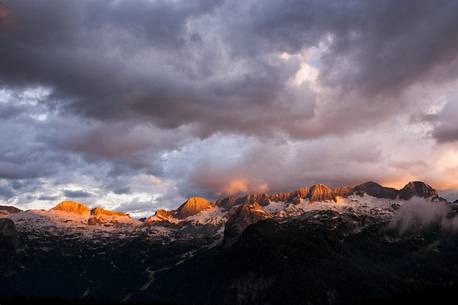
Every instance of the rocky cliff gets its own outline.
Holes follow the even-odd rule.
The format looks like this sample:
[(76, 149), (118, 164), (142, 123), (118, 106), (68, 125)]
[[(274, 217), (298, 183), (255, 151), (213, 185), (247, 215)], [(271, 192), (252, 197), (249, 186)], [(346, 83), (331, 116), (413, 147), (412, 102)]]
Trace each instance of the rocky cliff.
[(54, 208), (50, 209), (53, 211), (57, 211), (73, 213), (81, 215), (87, 215), (91, 214), (89, 208), (85, 205), (81, 203), (73, 201), (63, 201), (56, 205)]

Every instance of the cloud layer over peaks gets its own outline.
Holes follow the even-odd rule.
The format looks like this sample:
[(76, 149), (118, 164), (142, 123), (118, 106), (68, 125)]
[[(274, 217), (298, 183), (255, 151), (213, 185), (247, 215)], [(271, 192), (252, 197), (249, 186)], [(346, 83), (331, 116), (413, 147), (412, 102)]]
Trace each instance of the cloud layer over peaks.
[[(356, 183), (366, 179), (395, 183), (413, 178), (426, 180), (437, 187), (452, 190), (458, 187), (456, 144), (458, 127), (455, 119), (458, 69), (458, 3), (454, 1), (284, 1), (167, 0), (45, 1), (5, 0), (0, 3), (0, 169), (0, 200), (23, 206), (44, 204), (38, 198), (60, 198), (78, 195), (91, 203), (105, 201), (113, 207), (135, 207), (138, 212), (176, 205), (188, 195), (218, 196), (233, 192), (281, 190), (312, 182), (325, 182), (333, 184)], [(23, 188), (13, 188), (12, 183), (23, 183)]]

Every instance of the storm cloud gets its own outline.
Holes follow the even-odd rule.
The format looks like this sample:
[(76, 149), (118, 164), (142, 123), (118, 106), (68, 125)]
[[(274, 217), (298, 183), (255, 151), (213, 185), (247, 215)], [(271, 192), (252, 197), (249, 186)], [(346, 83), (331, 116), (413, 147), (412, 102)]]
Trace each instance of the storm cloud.
[(70, 198), (87, 198), (92, 196), (92, 194), (88, 192), (81, 190), (64, 190), (64, 196)]
[(409, 179), (422, 179), (448, 190), (458, 187), (458, 177), (453, 173), (458, 164), (453, 144), (457, 141), (456, 106), (458, 67), (458, 3), (454, 1), (301, 1), (227, 1), (223, 0), (171, 1), (165, 0), (45, 1), (5, 0), (0, 3), (0, 177), (7, 184), (21, 179), (35, 186), (7, 199), (12, 204), (33, 205), (31, 198), (53, 198), (75, 188), (100, 199), (86, 198), (94, 204), (104, 201), (115, 208), (132, 206), (137, 211), (145, 211), (148, 201), (153, 208), (171, 206), (189, 195), (219, 196), (232, 192), (277, 191), (317, 182), (339, 185), (374, 180), (395, 183)]

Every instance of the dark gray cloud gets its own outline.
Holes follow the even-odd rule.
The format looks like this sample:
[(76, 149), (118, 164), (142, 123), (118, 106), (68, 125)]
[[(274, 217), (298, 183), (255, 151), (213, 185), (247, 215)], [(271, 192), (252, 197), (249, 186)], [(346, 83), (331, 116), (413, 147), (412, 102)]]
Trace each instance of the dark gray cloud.
[(19, 106), (14, 105), (4, 104), (0, 104), (0, 119), (4, 119), (2, 120), (13, 118), (18, 116), (22, 111)]
[(434, 123), (434, 127), (432, 135), (439, 143), (455, 142), (458, 141), (458, 99), (457, 101), (458, 95), (456, 94), (449, 97), (449, 99), (444, 107), (441, 111), (430, 120)]
[(440, 142), (454, 142), (458, 141), (458, 127), (456, 123), (452, 122), (443, 122), (434, 132), (434, 137)]
[(16, 190), (20, 190), (23, 189), (23, 188), (28, 186), (28, 183), (26, 181), (20, 180), (12, 180), (10, 184), (12, 188)]
[(39, 196), (38, 199), (38, 200), (45, 201), (54, 201), (60, 198), (58, 197), (60, 196), (53, 196), (45, 195), (41, 195), (43, 196)]
[(1, 129), (0, 136), (0, 152), (1, 156), (0, 161), (0, 178), (11, 179), (19, 179), (36, 178), (48, 176), (55, 174), (59, 164), (68, 160), (67, 156), (58, 154), (47, 146), (40, 143), (35, 140), (35, 134), (37, 129), (39, 129), (41, 124), (26, 117), (18, 117), (10, 120), (5, 119), (0, 122)]
[(80, 190), (64, 190), (63, 193), (65, 197), (72, 198), (87, 198), (92, 196), (94, 195), (86, 191)]
[(453, 1), (441, 1), (437, 2), (423, 1), (410, 2), (388, 1), (364, 1), (364, 3), (352, 1), (348, 6), (351, 14), (342, 14), (347, 21), (347, 25), (342, 28), (346, 31), (335, 36), (335, 41), (331, 46), (330, 51), (323, 60), (323, 79), (334, 85), (340, 86), (345, 90), (356, 90), (360, 89), (371, 96), (375, 95), (399, 93), (407, 87), (423, 81), (440, 82), (456, 78), (458, 40), (453, 33), (458, 24), (457, 3)]
[(15, 196), (15, 193), (9, 187), (0, 185), (0, 198), (3, 199), (9, 199), (14, 196)]
[[(367, 180), (394, 179), (396, 175), (417, 176), (431, 167), (425, 159), (428, 155), (420, 149), (428, 145), (426, 134), (414, 135), (417, 142), (407, 140), (402, 136), (411, 125), (425, 123), (433, 128), (430, 135), (440, 143), (457, 141), (456, 102), (450, 98), (442, 112), (431, 112), (428, 106), (437, 105), (436, 97), (426, 97), (414, 90), (453, 84), (458, 75), (458, 3), (454, 1), (340, 1), (292, 0), (282, 1), (168, 0), (44, 1), (7, 0), (0, 6), (0, 178), (10, 181), (25, 181), (26, 187), (13, 189), (24, 193), (61, 192), (74, 183), (101, 189), (97, 196), (135, 196), (122, 204), (162, 204), (136, 194), (160, 189), (161, 200), (167, 204), (184, 196), (200, 194), (214, 197), (229, 188), (228, 183), (239, 180), (233, 187), (248, 191), (261, 189), (266, 185), (270, 191), (289, 189), (309, 183), (352, 184)], [(135, 177), (144, 174), (158, 180), (140, 189), (135, 187)], [(301, 82), (294, 81), (304, 68), (317, 70), (317, 76)], [(406, 124), (395, 125), (399, 121), (419, 114), (428, 114)], [(407, 145), (416, 145), (415, 157), (406, 153)], [(225, 145), (235, 135), (239, 137), (235, 144)], [(169, 180), (173, 181), (170, 191), (163, 191)]]
[[(203, 28), (189, 29), (191, 23), (212, 11), (219, 1), (176, 2), (162, 1), (141, 1), (134, 4), (128, 1), (104, 2), (83, 1), (76, 4), (48, 1), (39, 4), (17, 1), (8, 4), (18, 23), (18, 29), (14, 31), (4, 31), (0, 37), (2, 45), (9, 46), (2, 51), (0, 80), (12, 86), (39, 84), (50, 87), (53, 93), (48, 101), (49, 105), (98, 119), (137, 119), (150, 120), (161, 127), (172, 128), (191, 123), (198, 123), (202, 135), (221, 130), (242, 130), (256, 127), (255, 120), (262, 125), (272, 122), (278, 125), (286, 124), (271, 112), (263, 113), (266, 104), (276, 109), (275, 113), (282, 113), (296, 119), (311, 116), (313, 102), (294, 110), (288, 109), (285, 99), (296, 99), (305, 96), (300, 92), (290, 92), (284, 83), (297, 68), (297, 63), (285, 64), (267, 52), (255, 58), (244, 58), (234, 59), (229, 56), (218, 55), (215, 64), (208, 68), (201, 67), (207, 64), (207, 55), (215, 56), (227, 46), (210, 45), (201, 37), (208, 30)], [(234, 76), (225, 72), (232, 67)]]
[(145, 202), (135, 200), (135, 201), (131, 202), (123, 203), (115, 210), (118, 211), (125, 212), (126, 210), (132, 213), (137, 214), (141, 214), (147, 212), (151, 213), (151, 209), (152, 210), (158, 207), (153, 203), (149, 201)]
[[(286, 83), (299, 69), (299, 62), (279, 60), (275, 55), (284, 52), (301, 52), (328, 40), (328, 45), (319, 59), (320, 77), (326, 85), (342, 89), (342, 93), (359, 92), (343, 105), (334, 101), (332, 105), (351, 114), (361, 108), (366, 112), (364, 126), (368, 125), (369, 117), (383, 119), (379, 112), (384, 110), (388, 116), (401, 107), (397, 98), (388, 104), (376, 96), (402, 92), (405, 88), (422, 81), (441, 81), (456, 77), (455, 66), (458, 43), (453, 30), (458, 24), (455, 1), (401, 3), (394, 1), (373, 2), (359, 1), (274, 1), (267, 3), (256, 1), (194, 1), (190, 3), (183, 1), (115, 1), (69, 3), (51, 0), (38, 3), (26, 1), (7, 1), (6, 5), (17, 23), (17, 29), (1, 31), (2, 50), (0, 78), (5, 85), (18, 86), (42, 84), (54, 91), (48, 103), (61, 109), (99, 119), (146, 120), (164, 128), (174, 128), (187, 124), (196, 124), (199, 128), (193, 130), (204, 137), (219, 130), (262, 135), (282, 130), (296, 137), (311, 137), (327, 132), (330, 127), (317, 120), (307, 124), (301, 124), (315, 115), (316, 96), (306, 87), (293, 89)], [(353, 115), (353, 121), (363, 116)], [(334, 128), (335, 133), (343, 128)]]
[(122, 194), (129, 194), (131, 190), (130, 189), (129, 187), (118, 187), (113, 190), (114, 193), (119, 195)]

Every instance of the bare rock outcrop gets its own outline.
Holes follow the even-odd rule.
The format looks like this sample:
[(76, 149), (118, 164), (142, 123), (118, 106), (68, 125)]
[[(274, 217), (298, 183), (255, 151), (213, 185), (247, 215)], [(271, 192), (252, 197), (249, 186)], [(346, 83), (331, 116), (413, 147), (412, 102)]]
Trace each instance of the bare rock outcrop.
[(353, 194), (353, 189), (351, 187), (345, 186), (339, 186), (341, 187), (334, 188), (333, 191), (336, 196), (343, 197), (345, 198)]
[(291, 192), (289, 197), (286, 201), (294, 204), (298, 204), (302, 201), (301, 200), (306, 198), (309, 192), (309, 189), (305, 187), (302, 187), (293, 192)]
[(100, 216), (98, 215), (111, 216), (123, 216), (131, 218), (129, 214), (124, 212), (120, 212), (108, 210), (105, 209), (100, 207), (93, 208), (90, 212), (91, 215)]
[(307, 195), (307, 198), (312, 202), (332, 201), (336, 201), (336, 196), (331, 188), (323, 184), (316, 184), (311, 187)]
[(282, 192), (280, 193), (274, 193), (269, 196), (270, 201), (278, 202), (282, 201), (283, 202), (287, 202), (290, 200), (292, 193), (286, 192)]
[(359, 185), (353, 188), (354, 193), (355, 193), (360, 196), (362, 196), (365, 194), (378, 198), (395, 199), (397, 198), (399, 191), (393, 188), (385, 187), (375, 182), (370, 181), (372, 182), (367, 182)]
[(154, 215), (149, 217), (144, 221), (145, 223), (160, 222), (170, 222), (171, 218), (172, 219), (175, 212), (176, 211), (170, 210), (168, 210), (160, 209), (156, 211)]
[(58, 205), (51, 209), (51, 211), (59, 211), (73, 213), (81, 215), (88, 215), (91, 213), (90, 212), (89, 208), (85, 205), (81, 203), (74, 201), (63, 201), (58, 204)]
[(104, 209), (100, 207), (96, 207), (90, 211), (90, 216), (88, 220), (88, 225), (115, 225), (121, 222), (123, 221), (121, 220), (126, 220), (131, 218), (129, 214), (128, 213), (120, 212), (113, 211)]
[(23, 211), (13, 206), (10, 206), (0, 205), (0, 215), (7, 215), (16, 214)]
[(419, 181), (412, 181), (405, 185), (399, 192), (399, 198), (402, 199), (406, 200), (410, 199), (414, 196), (424, 198), (437, 197), (438, 195), (436, 191), (429, 185), (423, 182)]
[(265, 211), (261, 205), (255, 202), (251, 204), (245, 204), (237, 208), (229, 218), (226, 224), (224, 232), (224, 238), (223, 243), (225, 246), (229, 246), (236, 242), (241, 233), (250, 225), (262, 220), (272, 217), (269, 213)]
[(2, 255), (4, 254), (13, 253), (17, 251), (20, 246), (20, 241), (18, 233), (16, 229), (15, 223), (11, 220), (7, 218), (0, 218), (0, 243), (1, 247), (0, 251)]
[(237, 199), (236, 203), (239, 204), (252, 204), (257, 203), (263, 206), (269, 205), (270, 201), (270, 198), (268, 194), (263, 193), (259, 194), (260, 193), (256, 193), (252, 194), (249, 194), (244, 196)]
[(230, 196), (225, 198), (217, 200), (215, 203), (216, 206), (222, 207), (225, 209), (229, 209), (236, 205), (237, 205), (237, 198), (234, 196)]
[(187, 217), (195, 215), (204, 210), (209, 209), (213, 206), (212, 205), (207, 199), (200, 197), (191, 197), (185, 202), (175, 211), (174, 216), (175, 217), (179, 219), (187, 218)]

